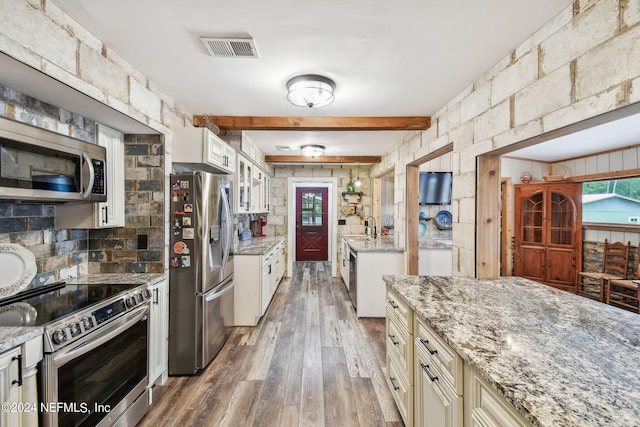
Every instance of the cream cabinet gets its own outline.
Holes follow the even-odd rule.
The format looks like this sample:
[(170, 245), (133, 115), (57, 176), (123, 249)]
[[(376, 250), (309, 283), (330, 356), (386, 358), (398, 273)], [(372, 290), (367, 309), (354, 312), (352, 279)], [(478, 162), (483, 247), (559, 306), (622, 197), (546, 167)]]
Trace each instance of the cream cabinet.
[(163, 280), (150, 286), (149, 289), (152, 294), (150, 313), (150, 339), (149, 362), (149, 386), (151, 387), (160, 379), (159, 385), (166, 381), (168, 372), (168, 341), (169, 291), (168, 280)]
[(448, 276), (452, 276), (452, 248), (435, 248), (431, 249), (419, 249), (419, 275)]
[(43, 357), (42, 336), (37, 336), (19, 346), (0, 354), (0, 402), (10, 410), (0, 410), (0, 426), (30, 427), (38, 425), (38, 405), (36, 373), (38, 364)]
[(206, 128), (190, 127), (174, 128), (173, 141), (173, 147), (172, 162), (182, 164), (192, 167), (196, 167), (214, 173), (234, 173), (235, 169), (235, 150), (223, 140)]
[(18, 358), (22, 358), (20, 348), (16, 348), (0, 354), (0, 401), (3, 404), (16, 405), (16, 411), (0, 411), (0, 425), (5, 426), (22, 426), (21, 413), (17, 411), (17, 405), (22, 403), (21, 394), (21, 388), (18, 384), (19, 370)]
[(93, 229), (100, 228), (123, 227), (125, 223), (125, 185), (124, 162), (124, 137), (122, 133), (97, 123), (96, 128), (96, 140), (97, 144), (105, 147), (107, 156), (106, 180), (107, 202), (65, 205), (56, 206), (56, 228), (88, 228)]
[(441, 339), (433, 331), (423, 320), (416, 317), (414, 331), (415, 335), (414, 368), (415, 375), (414, 382), (414, 388), (415, 426), (426, 427), (463, 427), (463, 363), (461, 358)]
[(261, 255), (234, 255), (234, 326), (256, 326), (267, 309), (279, 284), (286, 273), (286, 246), (285, 242), (279, 242)]
[(520, 427), (529, 426), (530, 424), (498, 395), (490, 385), (475, 372), (475, 370), (468, 365), (464, 365), (464, 371), (465, 381), (464, 388), (465, 392), (464, 397), (464, 420), (465, 426), (482, 427)]
[(407, 427), (413, 426), (413, 404), (413, 313), (392, 291), (387, 290), (386, 297), (386, 346), (387, 368), (387, 381), (394, 399), (404, 422)]
[(235, 213), (264, 213), (269, 211), (269, 205), (270, 201), (269, 190), (270, 179), (267, 174), (248, 158), (242, 154), (238, 154), (236, 158)]
[(387, 288), (386, 299), (387, 308), (386, 326), (387, 382), (397, 406), (406, 426), (463, 427), (522, 427), (530, 425), (520, 414), (483, 379), (479, 376), (474, 368), (463, 362), (462, 358), (437, 333), (391, 290)]
[(340, 268), (340, 274), (348, 291), (349, 289), (349, 261), (350, 263), (349, 253), (350, 249), (346, 239), (342, 237), (340, 246), (341, 248), (341, 256), (339, 270)]

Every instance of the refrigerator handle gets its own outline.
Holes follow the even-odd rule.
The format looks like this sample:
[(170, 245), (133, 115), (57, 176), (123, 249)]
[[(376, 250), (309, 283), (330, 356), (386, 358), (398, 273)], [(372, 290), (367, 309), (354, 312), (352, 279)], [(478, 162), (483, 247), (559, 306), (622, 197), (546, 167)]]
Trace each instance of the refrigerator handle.
[(223, 253), (223, 269), (226, 264), (229, 258), (231, 246), (230, 239), (231, 241), (231, 222), (229, 205), (225, 196), (224, 189), (220, 188), (220, 197), (222, 202), (223, 208), (223, 216), (221, 225), (223, 229), (222, 233), (223, 237), (222, 247)]

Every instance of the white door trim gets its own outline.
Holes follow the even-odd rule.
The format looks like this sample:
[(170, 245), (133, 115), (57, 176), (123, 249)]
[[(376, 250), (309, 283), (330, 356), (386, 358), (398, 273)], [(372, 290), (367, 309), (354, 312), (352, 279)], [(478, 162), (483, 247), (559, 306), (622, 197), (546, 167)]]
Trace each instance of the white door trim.
[(333, 277), (337, 276), (337, 223), (337, 200), (336, 189), (338, 186), (338, 178), (334, 177), (302, 177), (298, 178), (294, 177), (289, 177), (287, 181), (288, 193), (288, 245), (287, 270), (290, 276), (293, 270), (293, 261), (295, 257), (295, 238), (296, 234), (295, 225), (295, 215), (296, 205), (295, 200), (297, 188), (306, 187), (323, 187), (328, 188), (328, 207), (329, 215), (328, 228), (329, 240), (328, 244), (329, 258), (331, 262), (331, 273)]

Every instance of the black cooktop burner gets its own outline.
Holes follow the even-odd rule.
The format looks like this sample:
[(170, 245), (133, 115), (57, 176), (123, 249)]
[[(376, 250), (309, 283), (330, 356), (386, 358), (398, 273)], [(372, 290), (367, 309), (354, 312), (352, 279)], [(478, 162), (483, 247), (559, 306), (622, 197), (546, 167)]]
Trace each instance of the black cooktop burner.
[(0, 301), (0, 326), (42, 326), (101, 301), (138, 286), (129, 284), (118, 284), (98, 285), (78, 284), (70, 285), (62, 283), (59, 283), (25, 291), (4, 299)]

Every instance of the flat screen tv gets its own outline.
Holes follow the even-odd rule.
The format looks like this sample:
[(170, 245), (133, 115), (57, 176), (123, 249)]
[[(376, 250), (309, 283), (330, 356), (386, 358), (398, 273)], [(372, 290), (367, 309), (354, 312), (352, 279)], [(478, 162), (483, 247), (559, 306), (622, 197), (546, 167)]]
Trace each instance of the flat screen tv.
[(451, 204), (452, 172), (420, 172), (419, 177), (419, 204)]

